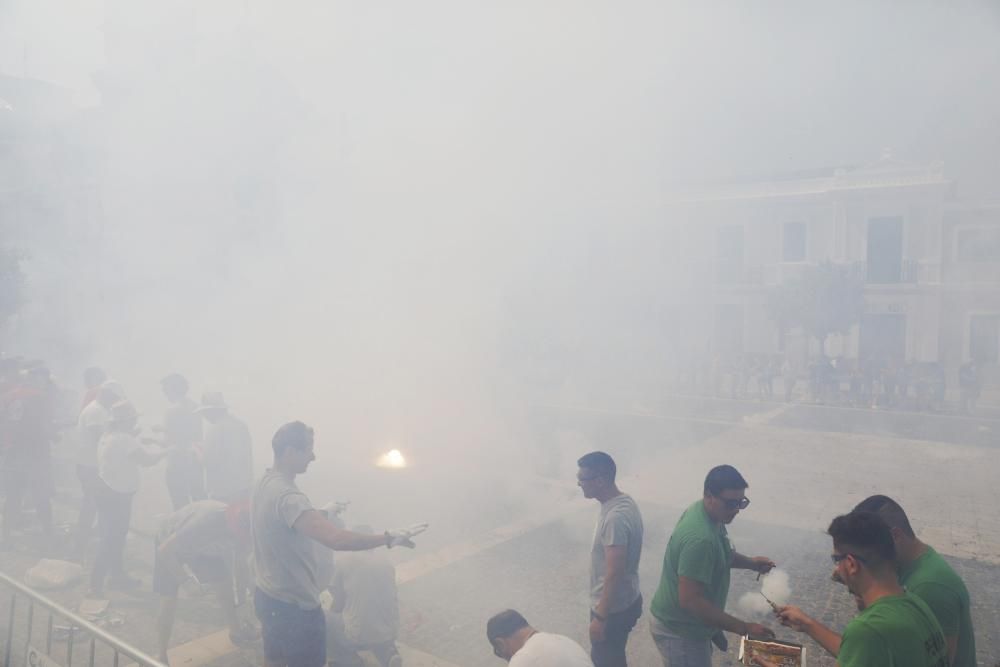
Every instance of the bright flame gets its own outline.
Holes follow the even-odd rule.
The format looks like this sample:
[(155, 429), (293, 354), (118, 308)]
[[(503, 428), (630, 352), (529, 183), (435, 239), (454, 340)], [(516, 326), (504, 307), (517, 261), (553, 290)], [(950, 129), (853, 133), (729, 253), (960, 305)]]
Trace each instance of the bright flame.
[(384, 468), (405, 468), (407, 464), (405, 458), (398, 449), (393, 449), (377, 458), (376, 466)]

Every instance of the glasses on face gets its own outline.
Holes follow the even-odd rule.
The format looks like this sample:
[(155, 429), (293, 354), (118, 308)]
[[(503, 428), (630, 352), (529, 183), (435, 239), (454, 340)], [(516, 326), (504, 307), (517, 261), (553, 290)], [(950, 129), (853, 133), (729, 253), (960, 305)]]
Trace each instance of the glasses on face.
[(834, 564), (838, 564), (849, 556), (862, 563), (866, 563), (867, 562), (865, 558), (856, 554), (850, 553), (846, 553), (842, 554), (831, 554), (831, 559)]
[(738, 499), (730, 499), (719, 497), (717, 496), (727, 509), (732, 510), (742, 510), (747, 508), (751, 501), (745, 497)]

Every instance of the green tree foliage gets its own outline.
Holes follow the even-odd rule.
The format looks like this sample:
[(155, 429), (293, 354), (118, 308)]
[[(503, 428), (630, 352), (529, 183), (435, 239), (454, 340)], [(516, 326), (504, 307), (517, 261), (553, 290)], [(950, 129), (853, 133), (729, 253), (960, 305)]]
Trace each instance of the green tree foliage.
[(818, 340), (822, 347), (830, 334), (848, 332), (852, 326), (859, 322), (864, 310), (863, 281), (849, 271), (848, 267), (827, 262), (807, 267), (796, 277), (772, 289), (768, 296), (767, 308), (769, 315), (783, 331), (798, 327)]

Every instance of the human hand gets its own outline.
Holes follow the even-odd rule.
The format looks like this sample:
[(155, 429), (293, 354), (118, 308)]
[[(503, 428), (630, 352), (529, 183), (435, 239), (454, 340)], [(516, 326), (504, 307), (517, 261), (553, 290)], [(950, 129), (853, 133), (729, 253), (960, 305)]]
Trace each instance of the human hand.
[(746, 623), (746, 634), (754, 637), (769, 638), (775, 638), (775, 633), (770, 629), (760, 623)]
[(405, 529), (400, 529), (386, 532), (387, 547), (392, 548), (396, 546), (403, 546), (409, 548), (414, 548), (415, 544), (411, 538), (423, 532), (429, 527), (429, 523), (415, 524)]
[(592, 643), (603, 641), (605, 637), (606, 621), (593, 616), (589, 628), (589, 635)]
[(766, 574), (776, 567), (776, 564), (768, 557), (759, 556), (750, 558), (751, 564), (751, 569), (761, 574)]
[(783, 625), (799, 632), (806, 632), (806, 628), (813, 620), (799, 608), (792, 605), (781, 607), (776, 612), (781, 623)]

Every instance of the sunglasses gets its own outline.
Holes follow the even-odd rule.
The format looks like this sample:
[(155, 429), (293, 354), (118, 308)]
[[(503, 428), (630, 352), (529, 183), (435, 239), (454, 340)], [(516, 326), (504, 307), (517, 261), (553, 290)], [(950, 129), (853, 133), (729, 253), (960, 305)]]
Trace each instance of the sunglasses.
[(747, 508), (751, 501), (745, 497), (738, 499), (729, 499), (716, 496), (724, 505), (727, 509), (732, 510), (737, 509), (742, 510)]

